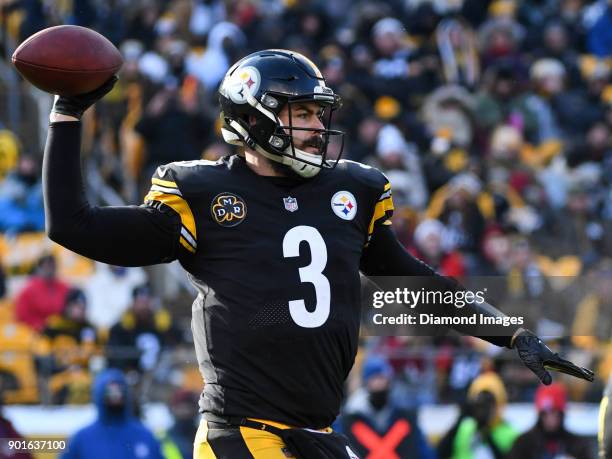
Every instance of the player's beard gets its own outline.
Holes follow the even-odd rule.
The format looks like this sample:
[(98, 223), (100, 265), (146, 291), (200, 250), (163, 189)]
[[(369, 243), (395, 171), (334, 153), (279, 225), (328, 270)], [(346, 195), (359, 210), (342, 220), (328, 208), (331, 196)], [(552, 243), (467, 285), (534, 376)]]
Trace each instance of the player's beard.
[(290, 166), (274, 161), (270, 161), (272, 168), (275, 172), (281, 176), (291, 179), (300, 180), (304, 180), (304, 178), (294, 171)]
[[(289, 166), (275, 161), (270, 161), (271, 165), (275, 172), (288, 178), (293, 179), (301, 180), (302, 181), (307, 179), (296, 172)], [(320, 151), (323, 143), (323, 139), (318, 135), (314, 135), (309, 138), (300, 142), (298, 146), (294, 139), (294, 148), (304, 151), (305, 148), (312, 147), (316, 148)]]

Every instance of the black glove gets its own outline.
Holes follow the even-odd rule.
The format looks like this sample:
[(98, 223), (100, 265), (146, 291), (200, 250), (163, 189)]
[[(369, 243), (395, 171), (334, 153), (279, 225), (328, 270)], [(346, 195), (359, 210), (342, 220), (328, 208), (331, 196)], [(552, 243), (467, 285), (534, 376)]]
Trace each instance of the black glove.
[(81, 119), (84, 112), (96, 102), (110, 92), (118, 79), (114, 74), (110, 79), (106, 81), (103, 85), (88, 93), (71, 96), (56, 96), (52, 110), (52, 112), (75, 117)]
[(591, 370), (577, 366), (571, 362), (562, 358), (545, 345), (538, 336), (528, 330), (521, 330), (513, 339), (511, 347), (517, 349), (519, 356), (525, 365), (540, 379), (543, 384), (548, 385), (552, 383), (552, 378), (550, 374), (547, 370), (553, 370), (592, 382), (594, 378), (594, 374)]

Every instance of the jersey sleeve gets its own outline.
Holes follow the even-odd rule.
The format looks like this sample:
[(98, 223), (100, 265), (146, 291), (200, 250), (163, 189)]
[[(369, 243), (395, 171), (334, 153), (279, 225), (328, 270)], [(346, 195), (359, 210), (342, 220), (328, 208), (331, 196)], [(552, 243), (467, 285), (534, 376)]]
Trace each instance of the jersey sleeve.
[(368, 226), (368, 233), (367, 242), (369, 243), (377, 227), (384, 225), (391, 225), (391, 218), (393, 214), (394, 208), (391, 185), (386, 176), (379, 171), (375, 170), (380, 176), (378, 182), (380, 182), (380, 186), (376, 188), (376, 200), (370, 222)]
[(191, 253), (195, 253), (197, 249), (197, 232), (195, 220), (193, 213), (185, 197), (181, 191), (177, 180), (175, 171), (169, 166), (159, 166), (151, 178), (151, 187), (144, 199), (145, 206), (158, 208), (165, 206), (171, 209), (179, 215), (181, 222), (181, 228), (179, 236), (179, 244), (186, 250)]

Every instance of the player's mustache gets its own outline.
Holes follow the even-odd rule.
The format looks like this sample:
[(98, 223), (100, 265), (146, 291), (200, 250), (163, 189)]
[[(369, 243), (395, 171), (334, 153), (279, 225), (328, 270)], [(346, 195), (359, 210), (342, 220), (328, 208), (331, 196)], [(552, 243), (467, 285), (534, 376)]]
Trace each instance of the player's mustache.
[(313, 147), (319, 149), (323, 146), (323, 141), (322, 137), (318, 136), (314, 136), (304, 141), (303, 146), (304, 147)]

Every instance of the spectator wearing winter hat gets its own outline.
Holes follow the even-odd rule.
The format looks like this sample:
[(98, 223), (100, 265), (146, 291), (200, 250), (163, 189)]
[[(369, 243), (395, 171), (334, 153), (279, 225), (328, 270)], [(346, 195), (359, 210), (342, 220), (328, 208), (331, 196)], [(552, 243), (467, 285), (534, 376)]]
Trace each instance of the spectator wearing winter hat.
[(411, 51), (406, 45), (405, 38), (406, 34), (406, 30), (404, 26), (397, 18), (387, 17), (381, 19), (375, 23), (372, 29), (372, 41), (375, 49), (379, 56), (379, 60), (375, 61), (374, 70), (375, 75), (387, 79), (402, 78), (406, 78), (409, 72), (408, 57)]
[(493, 216), (494, 207), (490, 196), (482, 192), (482, 183), (478, 177), (470, 172), (465, 172), (454, 177), (445, 185), (436, 191), (431, 199), (426, 213), (426, 217), (439, 219), (447, 228), (452, 242), (458, 249), (467, 254), (476, 254), (479, 250), (479, 243), (484, 233), (486, 220)]
[(132, 303), (130, 308), (110, 330), (106, 351), (111, 366), (123, 369), (127, 371), (144, 372), (153, 370), (163, 349), (175, 346), (180, 342), (181, 335), (168, 310), (160, 306), (157, 298), (147, 284), (133, 288)]
[(434, 268), (441, 274), (458, 278), (464, 276), (466, 272), (462, 255), (446, 242), (446, 227), (438, 220), (432, 219), (428, 219), (421, 222), (416, 228), (414, 234), (414, 245), (411, 251), (415, 256)]
[(481, 375), (475, 379), (468, 390), (469, 411), (470, 415), (465, 417), (456, 428), (452, 444), (452, 452), (450, 456), (454, 459), (473, 459), (481, 457), (489, 457), (502, 458), (509, 452), (518, 434), (512, 426), (503, 419), (503, 411), (507, 402), (507, 393), (501, 378), (495, 373), (489, 372)]
[(166, 459), (189, 459), (193, 457), (193, 438), (195, 437), (199, 423), (198, 402), (199, 394), (185, 389), (178, 389), (172, 396), (170, 403), (170, 408), (174, 419), (174, 423), (170, 429), (163, 433), (158, 437), (160, 441), (162, 451)]
[(483, 69), (486, 68), (502, 60), (508, 60), (513, 62), (518, 65), (521, 65), (522, 57), (520, 53), (520, 46), (525, 34), (525, 29), (514, 17), (516, 9), (516, 2), (505, 0), (497, 0), (492, 2), (489, 8), (489, 19), (481, 25), (478, 31)]
[(363, 387), (354, 392), (349, 398), (343, 415), (341, 419), (341, 428), (344, 434), (348, 436), (357, 453), (361, 457), (366, 457), (370, 454), (375, 454), (379, 457), (392, 458), (408, 457), (417, 459), (434, 458), (433, 453), (426, 441), (417, 423), (416, 415), (412, 412), (398, 408), (390, 397), (392, 384), (393, 370), (391, 366), (385, 358), (375, 355), (369, 357), (364, 364), (362, 372)]
[(563, 64), (556, 59), (548, 58), (544, 58), (536, 61), (530, 68), (530, 75), (532, 90), (528, 95), (527, 103), (535, 115), (537, 122), (537, 130), (536, 143), (538, 144), (555, 139), (559, 139), (560, 133), (558, 124), (551, 106), (553, 98), (561, 93), (564, 88), (566, 74), (566, 70)]
[(511, 61), (507, 60), (500, 60), (485, 72), (482, 88), (483, 89), (476, 97), (474, 113), (477, 126), (487, 134), (496, 126), (502, 124), (509, 124), (520, 130), (528, 141), (536, 144), (540, 143), (543, 132), (540, 131), (538, 116), (535, 109), (530, 105), (530, 96), (523, 91), (521, 68)]
[(82, 428), (72, 435), (68, 442), (67, 448), (61, 456), (62, 459), (109, 459), (163, 459), (159, 443), (151, 432), (134, 416), (132, 408), (132, 394), (126, 378), (122, 372), (116, 369), (108, 369), (97, 375), (92, 391), (92, 398), (96, 404), (97, 416), (95, 421)]
[(75, 343), (91, 343), (95, 342), (96, 333), (94, 328), (87, 320), (86, 316), (87, 304), (87, 300), (82, 290), (74, 288), (67, 293), (62, 313), (49, 317), (45, 328), (43, 334), (51, 339), (61, 336), (71, 337)]
[(66, 296), (69, 290), (69, 286), (65, 283), (56, 277), (57, 269), (56, 261), (53, 256), (49, 255), (41, 258), (38, 263), (35, 275), (30, 278), (24, 287), (17, 295), (15, 313), (17, 320), (26, 324), (32, 329), (36, 331), (41, 331), (45, 325), (47, 318), (54, 314), (60, 313), (64, 306)]
[(371, 30), (371, 46), (374, 52), (374, 61), (371, 67), (372, 79), (369, 84), (377, 93), (384, 92), (397, 98), (405, 99), (408, 92), (413, 94), (422, 90), (430, 83), (424, 76), (424, 66), (420, 63), (413, 60), (416, 56), (416, 50), (408, 39), (406, 28), (401, 21), (393, 17), (386, 17), (376, 21)]
[(535, 404), (538, 414), (538, 418), (534, 427), (525, 433), (518, 437), (507, 459), (544, 459), (552, 457), (571, 457), (575, 459), (592, 459), (593, 454), (586, 440), (567, 431), (564, 425), (567, 397), (565, 388), (560, 383), (554, 383), (549, 386), (539, 386), (535, 396)]
[(571, 42), (572, 38), (568, 26), (561, 20), (555, 17), (554, 19), (548, 21), (541, 32), (541, 43), (534, 45), (538, 47), (534, 52), (534, 57), (538, 59), (543, 58), (551, 58), (559, 60), (564, 66), (568, 73), (568, 80), (569, 86), (573, 88), (580, 84), (580, 74), (578, 66), (578, 55), (575, 49)]
[(376, 150), (377, 156), (377, 163), (387, 171), (388, 177), (394, 188), (394, 201), (398, 206), (405, 205), (418, 209), (423, 208), (427, 201), (427, 191), (422, 170), (421, 161), (415, 144), (408, 142), (400, 130), (394, 125), (389, 123), (382, 127), (378, 133)]
[(87, 300), (83, 292), (78, 289), (71, 289), (66, 296), (65, 304), (61, 313), (50, 316), (43, 331), (39, 345), (41, 353), (41, 364), (48, 364), (48, 369), (52, 375), (49, 379), (52, 403), (89, 403), (89, 393), (91, 385), (91, 377), (88, 366), (90, 359), (97, 350), (98, 338), (96, 330), (86, 319)]

